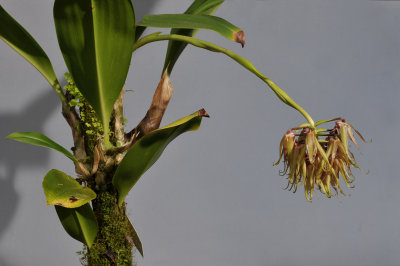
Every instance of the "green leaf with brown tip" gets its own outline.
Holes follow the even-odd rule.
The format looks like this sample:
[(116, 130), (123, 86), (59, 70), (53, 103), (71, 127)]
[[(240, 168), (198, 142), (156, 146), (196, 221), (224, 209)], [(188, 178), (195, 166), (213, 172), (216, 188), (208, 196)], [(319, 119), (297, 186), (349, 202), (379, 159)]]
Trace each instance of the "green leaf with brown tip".
[(98, 226), (96, 218), (92, 209), (89, 203), (87, 203), (77, 208), (66, 208), (59, 206), (55, 206), (56, 211), (62, 225), (66, 232), (73, 238), (85, 244), (90, 248), (92, 245), (97, 235), (98, 230)]
[(11, 139), (20, 142), (44, 147), (53, 149), (54, 150), (58, 151), (63, 154), (70, 159), (75, 162), (77, 162), (77, 160), (74, 155), (73, 155), (67, 150), (46, 136), (40, 133), (36, 132), (15, 132), (6, 137), (6, 139)]
[(200, 126), (201, 121), (203, 116), (208, 116), (204, 109), (203, 109), (183, 118), (162, 128), (156, 130), (146, 135), (137, 141), (127, 153), (114, 174), (112, 182), (118, 191), (119, 197), (118, 202), (121, 206), (126, 196), (139, 179), (159, 158), (168, 144), (178, 136), (184, 132), (197, 130)]
[(44, 191), (46, 197), (47, 205), (54, 205), (61, 206), (67, 208), (76, 208), (81, 206), (96, 198), (96, 193), (88, 187), (84, 187), (75, 180), (75, 179), (60, 171), (55, 169), (48, 171), (42, 183)]
[(130, 0), (55, 0), (54, 9), (54, 18), (59, 45), (68, 69), (81, 93), (89, 102), (102, 122), (106, 133), (108, 129), (108, 124), (114, 103), (120, 94), (126, 79), (132, 55), (132, 47), (135, 41), (135, 19), (133, 6)]
[(47, 55), (33, 37), (14, 19), (7, 13), (0, 4), (0, 38), (12, 48), (22, 56), (38, 70), (46, 79), (52, 87), (56, 87), (60, 85), (59, 84), (51, 63)]
[(142, 21), (139, 25), (148, 27), (167, 28), (192, 29), (205, 29), (214, 31), (220, 34), (228, 39), (240, 43), (243, 47), (245, 43), (245, 36), (243, 31), (229, 22), (219, 17), (207, 15), (189, 14), (163, 14), (161, 15), (147, 15), (143, 17)]
[[(225, 0), (195, 0), (189, 7), (185, 12), (185, 14), (195, 14), (212, 15), (219, 7)], [(175, 41), (172, 40), (168, 42), (168, 45), (163, 71), (168, 67), (168, 74), (170, 75), (175, 64), (181, 54), (186, 47), (188, 43)], [(190, 29), (171, 29), (171, 34), (176, 34), (186, 36), (195, 36), (198, 30)]]

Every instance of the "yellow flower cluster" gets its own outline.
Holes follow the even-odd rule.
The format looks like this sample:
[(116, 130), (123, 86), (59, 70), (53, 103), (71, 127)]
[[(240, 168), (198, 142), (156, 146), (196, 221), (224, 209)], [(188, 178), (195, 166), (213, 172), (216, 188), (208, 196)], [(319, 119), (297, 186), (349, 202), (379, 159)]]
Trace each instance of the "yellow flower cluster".
[[(354, 181), (351, 168), (357, 168), (361, 170), (353, 154), (349, 149), (349, 139), (359, 150), (359, 147), (355, 139), (353, 131), (365, 142), (363, 136), (342, 118), (336, 118), (315, 123), (318, 125), (327, 122), (336, 121), (335, 125), (333, 129), (313, 129), (308, 126), (303, 126), (291, 129), (284, 135), (280, 143), (280, 153), (278, 162), (273, 165), (278, 165), (283, 157), (284, 169), (279, 173), (282, 175), (287, 175), (288, 183), (287, 189), (292, 190), (296, 193), (298, 186), (304, 186), (306, 199), (311, 202), (313, 195), (315, 186), (329, 198), (334, 195), (338, 195), (338, 191), (345, 195), (339, 183), (340, 175), (348, 187), (352, 187), (351, 183)], [(331, 188), (336, 192), (333, 195)]]

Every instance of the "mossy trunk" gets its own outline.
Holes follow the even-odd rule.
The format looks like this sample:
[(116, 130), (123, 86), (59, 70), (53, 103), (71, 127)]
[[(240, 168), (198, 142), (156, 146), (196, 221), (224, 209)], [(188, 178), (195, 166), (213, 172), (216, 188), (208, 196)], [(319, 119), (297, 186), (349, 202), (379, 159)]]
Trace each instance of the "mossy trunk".
[[(125, 136), (123, 128), (123, 114), (122, 110), (123, 102), (123, 89), (119, 98), (115, 103), (110, 123), (110, 132), (105, 136), (102, 126), (90, 104), (84, 99), (70, 76), (66, 76), (70, 86), (65, 86), (66, 92), (66, 97), (70, 106), (64, 107), (64, 115), (68, 122), (72, 130), (74, 142), (74, 155), (81, 163), (76, 164), (76, 172), (81, 178), (78, 180), (96, 192), (97, 196), (92, 202), (92, 207), (98, 223), (98, 233), (96, 238), (90, 249), (86, 245), (82, 252), (78, 252), (82, 255), (81, 260), (82, 265), (94, 266), (103, 265), (133, 265), (133, 252), (135, 233), (132, 225), (127, 216), (125, 204), (118, 206), (118, 195), (116, 190), (112, 184), (112, 179), (118, 164), (123, 157), (123, 153), (113, 152), (106, 154), (106, 147), (104, 138), (107, 138), (107, 142), (115, 147), (122, 145), (124, 141)], [(75, 106), (70, 104), (72, 99), (79, 100), (79, 114)]]
[(112, 179), (117, 168), (127, 151), (139, 138), (153, 130), (157, 129), (172, 94), (172, 86), (166, 73), (162, 78), (153, 98), (152, 104), (144, 119), (133, 129), (129, 133), (125, 133), (124, 128), (123, 105), (124, 89), (121, 90), (121, 94), (114, 104), (108, 131), (104, 132), (102, 124), (98, 119), (93, 109), (80, 92), (69, 74), (65, 74), (68, 84), (65, 88), (66, 92), (66, 101), (63, 105), (63, 115), (71, 128), (74, 142), (73, 152), (78, 161), (74, 164), (78, 181), (96, 192), (97, 196), (92, 202), (92, 207), (98, 223), (98, 231), (95, 241), (89, 249), (86, 245), (81, 253), (81, 264), (90, 266), (107, 265), (134, 265), (133, 258), (133, 246), (143, 256), (142, 244), (134, 228), (126, 214), (126, 208), (125, 203), (118, 207), (118, 194), (112, 183)]
[(98, 234), (94, 243), (90, 249), (85, 248), (83, 255), (82, 261), (84, 265), (94, 266), (103, 265), (133, 265), (133, 254), (132, 250), (134, 246), (130, 236), (131, 232), (130, 231), (131, 225), (126, 213), (126, 209), (125, 204), (120, 207), (117, 203), (117, 194), (114, 188), (110, 185), (106, 190), (101, 191), (97, 191), (97, 197), (93, 202), (93, 209), (96, 216), (99, 228)]

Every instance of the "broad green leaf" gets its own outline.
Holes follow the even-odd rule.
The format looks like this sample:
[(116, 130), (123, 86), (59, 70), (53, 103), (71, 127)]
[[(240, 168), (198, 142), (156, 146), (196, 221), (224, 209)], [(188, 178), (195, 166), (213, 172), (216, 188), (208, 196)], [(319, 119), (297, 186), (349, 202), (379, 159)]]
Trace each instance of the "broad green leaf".
[(114, 103), (118, 97), (124, 85), (130, 64), (132, 53), (131, 49), (135, 40), (135, 19), (133, 6), (130, 0), (55, 0), (54, 9), (54, 17), (59, 45), (69, 71), (72, 75), (77, 86), (84, 96), (92, 106), (104, 126), (104, 130), (108, 132), (108, 124)]
[(142, 26), (164, 28), (194, 29), (205, 29), (214, 31), (220, 34), (230, 40), (240, 43), (243, 47), (245, 43), (245, 36), (242, 30), (229, 22), (219, 17), (207, 15), (189, 14), (164, 14), (160, 15), (148, 15), (144, 16), (140, 25)]
[(127, 153), (121, 163), (118, 167), (113, 177), (112, 183), (117, 188), (119, 196), (118, 202), (121, 206), (126, 196), (139, 179), (158, 159), (168, 144), (178, 136), (184, 132), (197, 130), (200, 126), (201, 121), (203, 116), (208, 116), (204, 109), (203, 109), (189, 116), (183, 118), (173, 123), (150, 133), (139, 139)]
[(55, 169), (48, 171), (43, 181), (43, 187), (47, 202), (47, 205), (54, 205), (61, 206), (67, 208), (76, 208), (81, 206), (96, 198), (96, 193), (88, 187), (82, 187), (75, 179), (60, 171)]
[[(185, 14), (197, 14), (212, 15), (225, 0), (195, 0), (191, 5), (185, 12)], [(163, 71), (163, 73), (168, 66), (168, 74), (170, 75), (175, 64), (181, 54), (187, 45), (187, 43), (183, 42), (173, 41), (169, 41)], [(175, 34), (187, 36), (194, 36), (199, 31), (192, 29), (172, 29), (170, 34)]]
[(77, 159), (67, 150), (46, 136), (40, 133), (36, 132), (15, 132), (6, 137), (6, 139), (10, 139), (24, 143), (40, 146), (53, 149), (63, 154), (73, 161), (77, 163)]
[(7, 13), (0, 4), (0, 38), (5, 42), (12, 48), (22, 56), (38, 70), (46, 79), (52, 87), (59, 87), (59, 84), (50, 61), (48, 57), (41, 47), (29, 33), (15, 20)]
[(98, 226), (96, 218), (92, 209), (89, 203), (87, 203), (77, 208), (66, 208), (59, 206), (55, 206), (56, 211), (59, 218), (63, 227), (68, 234), (73, 238), (85, 244), (90, 248), (95, 240), (98, 230)]

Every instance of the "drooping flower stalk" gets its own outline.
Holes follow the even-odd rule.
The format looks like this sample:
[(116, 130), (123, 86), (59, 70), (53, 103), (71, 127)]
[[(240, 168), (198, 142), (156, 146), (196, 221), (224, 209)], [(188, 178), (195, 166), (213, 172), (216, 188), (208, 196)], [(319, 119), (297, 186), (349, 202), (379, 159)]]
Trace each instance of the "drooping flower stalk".
[(150, 34), (138, 40), (133, 47), (133, 51), (149, 43), (160, 41), (170, 40), (181, 41), (192, 45), (201, 48), (209, 50), (213, 52), (223, 53), (238, 63), (261, 79), (264, 83), (265, 82), (281, 101), (295, 109), (308, 121), (308, 124), (311, 129), (314, 129), (314, 122), (310, 115), (298, 104), (283, 90), (276, 85), (276, 84), (263, 74), (248, 60), (242, 57), (227, 49), (209, 42), (198, 39), (191, 37), (174, 34), (160, 35), (160, 32), (155, 32), (157, 33)]
[[(312, 200), (315, 184), (322, 193), (328, 197), (332, 197), (331, 186), (335, 191), (336, 196), (339, 192), (345, 195), (340, 186), (339, 178), (341, 175), (347, 186), (351, 187), (351, 183), (353, 182), (351, 168), (357, 168), (362, 171), (359, 166), (353, 154), (348, 148), (348, 138), (359, 149), (352, 130), (356, 132), (365, 143), (365, 140), (362, 135), (343, 119), (322, 120), (315, 123), (311, 116), (284, 91), (268, 78), (264, 75), (248, 60), (224, 48), (208, 42), (191, 37), (172, 34), (166, 35), (162, 35), (158, 32), (144, 37), (138, 40), (133, 47), (134, 51), (146, 44), (157, 41), (170, 40), (181, 41), (197, 47), (224, 54), (231, 58), (265, 82), (281, 101), (298, 111), (308, 122), (290, 130), (284, 135), (280, 145), (280, 157), (276, 166), (283, 156), (284, 160), (284, 168), (281, 174), (288, 175), (288, 184), (287, 189), (296, 191), (299, 186), (304, 185), (306, 197), (308, 201)], [(317, 129), (317, 126), (332, 121), (337, 121), (335, 126), (332, 130)], [(321, 137), (326, 137), (326, 139), (321, 139)], [(300, 130), (300, 133), (294, 133)]]

